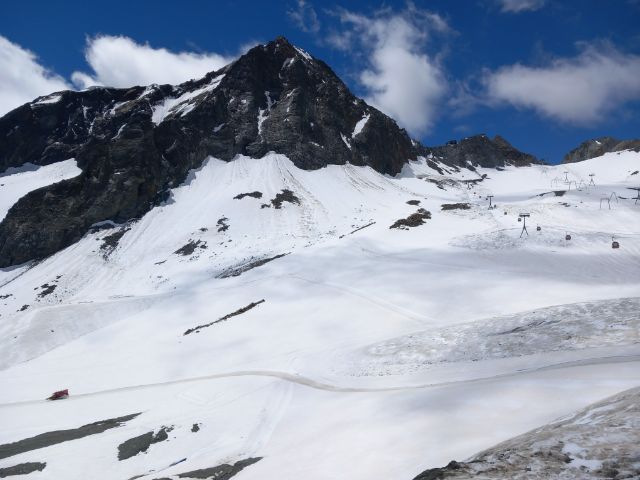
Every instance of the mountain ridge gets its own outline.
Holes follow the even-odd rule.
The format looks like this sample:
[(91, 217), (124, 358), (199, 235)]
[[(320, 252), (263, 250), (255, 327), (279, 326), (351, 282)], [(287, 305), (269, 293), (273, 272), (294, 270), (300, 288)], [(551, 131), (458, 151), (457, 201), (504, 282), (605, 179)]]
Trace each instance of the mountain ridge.
[(64, 91), (41, 97), (12, 111), (0, 119), (0, 170), (25, 164), (44, 165), (74, 158), (82, 171), (80, 175), (30, 192), (14, 204), (0, 225), (0, 268), (46, 257), (76, 242), (95, 224), (106, 221), (121, 223), (140, 217), (169, 197), (171, 189), (181, 184), (191, 169), (198, 168), (207, 156), (229, 161), (239, 155), (261, 158), (271, 151), (286, 155), (299, 168), (313, 170), (333, 164), (367, 165), (384, 174), (397, 175), (409, 160), (414, 160), (420, 155), (435, 157), (433, 161), (457, 167), (480, 166), (495, 167), (536, 161), (535, 157), (525, 156), (509, 145), (475, 136), (453, 148), (428, 148), (413, 140), (393, 119), (353, 95), (328, 65), (288, 42), (284, 37), (253, 48), (234, 62), (197, 80), (192, 80), (176, 86), (162, 85), (140, 86), (122, 89), (97, 87), (80, 92)]
[(604, 155), (606, 153), (615, 152), (629, 149), (637, 152), (640, 151), (640, 139), (620, 140), (609, 136), (605, 136), (585, 141), (565, 155), (561, 163), (563, 164), (579, 162)]

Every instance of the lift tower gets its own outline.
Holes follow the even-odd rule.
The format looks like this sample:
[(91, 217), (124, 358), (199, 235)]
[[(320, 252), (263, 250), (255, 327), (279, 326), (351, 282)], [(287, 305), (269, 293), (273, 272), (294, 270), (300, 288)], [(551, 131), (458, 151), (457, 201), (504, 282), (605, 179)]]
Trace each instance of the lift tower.
[(530, 215), (529, 213), (521, 213), (520, 215), (519, 213), (519, 218), (521, 218), (523, 222), (523, 227), (520, 235), (520, 239), (525, 232), (527, 236), (529, 235), (526, 227), (526, 218), (531, 216)]

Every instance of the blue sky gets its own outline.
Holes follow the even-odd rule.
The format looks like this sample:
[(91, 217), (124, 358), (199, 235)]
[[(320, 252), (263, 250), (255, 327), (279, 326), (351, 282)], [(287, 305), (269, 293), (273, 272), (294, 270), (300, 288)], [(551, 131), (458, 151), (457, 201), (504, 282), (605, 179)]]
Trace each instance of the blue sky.
[(129, 84), (179, 82), (220, 66), (242, 53), (247, 47), (282, 35), (329, 64), (354, 92), (398, 120), (415, 137), (430, 146), (477, 133), (500, 134), (521, 149), (553, 162), (561, 159), (562, 155), (585, 139), (605, 135), (627, 138), (640, 138), (640, 0), (456, 0), (428, 0), (408, 2), (324, 2), (305, 0), (265, 2), (217, 1), (109, 2), (52, 1), (5, 2), (0, 17), (0, 113), (49, 90), (103, 84), (125, 87)]

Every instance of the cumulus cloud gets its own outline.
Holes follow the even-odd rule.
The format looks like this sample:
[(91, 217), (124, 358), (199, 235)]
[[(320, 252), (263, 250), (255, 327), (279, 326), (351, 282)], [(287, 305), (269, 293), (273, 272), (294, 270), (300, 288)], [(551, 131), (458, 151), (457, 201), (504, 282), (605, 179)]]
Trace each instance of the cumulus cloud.
[(545, 3), (545, 0), (497, 0), (502, 12), (509, 13), (520, 13), (526, 11), (532, 11), (537, 10), (543, 7)]
[(70, 88), (65, 80), (41, 65), (35, 54), (10, 41), (4, 37), (0, 35), (0, 116), (13, 109), (40, 96)]
[(229, 63), (233, 59), (214, 53), (173, 52), (163, 48), (154, 48), (147, 44), (140, 44), (127, 37), (102, 35), (88, 39), (85, 51), (85, 57), (93, 72), (89, 73), (76, 71), (72, 76), (73, 83), (80, 89), (95, 85), (101, 85), (115, 87), (126, 87), (156, 83), (164, 83), (175, 84), (200, 77)]
[(443, 69), (438, 59), (426, 52), (433, 33), (443, 33), (451, 31), (447, 22), (438, 15), (409, 5), (404, 11), (398, 12), (388, 9), (381, 10), (371, 17), (341, 9), (337, 14), (344, 28), (327, 36), (327, 42), (334, 47), (347, 51), (363, 51), (367, 65), (357, 78), (365, 89), (367, 101), (392, 117), (414, 134), (425, 134), (433, 124), (438, 107), (447, 89), (447, 83)]
[(534, 67), (517, 64), (504, 67), (494, 72), (488, 72), (484, 79), (488, 100), (494, 103), (507, 103), (519, 108), (527, 108), (532, 109), (543, 115), (563, 122), (581, 125), (591, 125), (597, 123), (613, 110), (626, 102), (640, 99), (640, 55), (624, 54), (608, 44), (592, 45), (585, 44), (578, 55), (572, 58), (560, 58), (553, 60), (548, 66)]
[(313, 6), (308, 3), (304, 0), (298, 0), (295, 8), (288, 10), (287, 14), (292, 21), (303, 31), (309, 33), (317, 33), (320, 29), (320, 22), (317, 14)]

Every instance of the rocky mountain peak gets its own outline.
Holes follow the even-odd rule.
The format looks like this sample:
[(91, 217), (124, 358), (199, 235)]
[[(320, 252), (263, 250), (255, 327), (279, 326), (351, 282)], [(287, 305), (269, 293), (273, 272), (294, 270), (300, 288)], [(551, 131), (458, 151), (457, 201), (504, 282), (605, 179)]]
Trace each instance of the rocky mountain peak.
[(301, 169), (316, 169), (331, 164), (368, 165), (382, 173), (397, 174), (407, 160), (416, 158), (417, 150), (406, 132), (387, 116), (354, 96), (326, 64), (280, 37), (264, 45), (258, 45), (229, 65), (202, 78), (177, 85), (155, 85), (122, 89), (102, 87), (78, 92), (57, 92), (24, 105), (0, 118), (0, 171), (28, 163), (44, 165), (75, 157), (82, 172), (80, 176), (30, 192), (14, 205), (0, 225), (0, 268), (47, 256), (77, 241), (93, 224), (106, 221), (123, 222), (139, 217), (168, 196), (170, 189), (184, 181), (190, 169), (197, 168), (209, 156), (229, 161), (239, 154), (259, 158), (271, 151), (285, 155)]
[(459, 141), (453, 140), (442, 146), (434, 147), (424, 147), (423, 152), (428, 157), (449, 165), (493, 168), (507, 165), (524, 166), (532, 164), (541, 163), (535, 156), (519, 151), (505, 139), (499, 135), (491, 139), (485, 133), (463, 138)]

